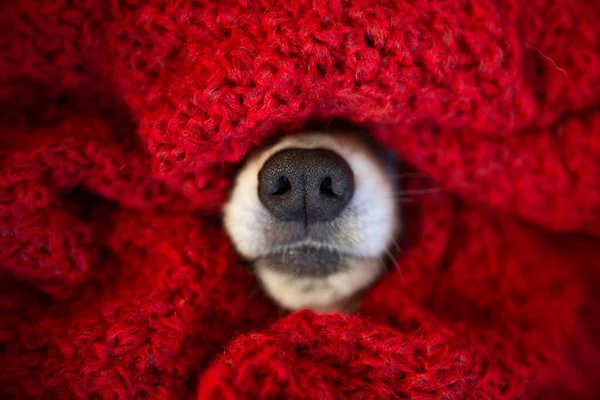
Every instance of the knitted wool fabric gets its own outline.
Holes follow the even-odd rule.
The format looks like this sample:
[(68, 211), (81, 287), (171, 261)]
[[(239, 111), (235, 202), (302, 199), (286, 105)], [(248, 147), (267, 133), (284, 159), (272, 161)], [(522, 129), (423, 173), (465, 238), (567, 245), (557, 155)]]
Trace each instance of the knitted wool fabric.
[[(149, 0), (5, 0), (0, 7), (0, 399), (302, 399), (571, 399), (600, 398), (600, 35), (600, 2), (593, 0), (518, 1), (514, 0), (292, 0)], [(406, 190), (439, 187), (441, 192), (411, 197), (404, 205), (407, 227), (395, 268), (367, 294), (359, 316), (315, 315), (307, 311), (284, 315), (269, 302), (233, 250), (220, 225), (219, 213), (237, 166), (250, 149), (279, 134), (299, 130), (310, 120), (325, 121), (341, 119), (369, 127), (378, 142), (396, 151), (411, 169), (430, 178), (406, 178)]]

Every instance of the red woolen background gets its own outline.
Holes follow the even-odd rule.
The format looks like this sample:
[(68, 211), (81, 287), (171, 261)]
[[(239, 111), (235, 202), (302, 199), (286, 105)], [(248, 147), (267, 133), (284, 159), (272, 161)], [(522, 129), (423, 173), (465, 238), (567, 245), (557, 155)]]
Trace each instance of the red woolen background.
[[(589, 0), (324, 1), (8, 0), (0, 4), (0, 397), (9, 399), (134, 398), (442, 399), (600, 398), (600, 32), (600, 2)], [(284, 316), (265, 299), (252, 276), (236, 256), (220, 226), (219, 213), (236, 167), (251, 148), (280, 133), (298, 131), (308, 120), (342, 120), (369, 127), (377, 140), (396, 151), (411, 169), (425, 175), (403, 180), (408, 189), (439, 187), (442, 191), (403, 200), (407, 226), (395, 269), (368, 293), (359, 316), (317, 316), (306, 311)]]

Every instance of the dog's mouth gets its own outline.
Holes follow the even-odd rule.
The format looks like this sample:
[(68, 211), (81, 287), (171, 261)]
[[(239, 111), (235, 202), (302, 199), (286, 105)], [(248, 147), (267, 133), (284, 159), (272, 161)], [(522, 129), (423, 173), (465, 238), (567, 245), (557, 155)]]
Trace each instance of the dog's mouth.
[(307, 245), (297, 247), (289, 248), (274, 252), (262, 257), (257, 260), (257, 266), (271, 269), (283, 273), (300, 277), (324, 277), (344, 270), (348, 267), (347, 260), (350, 256), (339, 251)]

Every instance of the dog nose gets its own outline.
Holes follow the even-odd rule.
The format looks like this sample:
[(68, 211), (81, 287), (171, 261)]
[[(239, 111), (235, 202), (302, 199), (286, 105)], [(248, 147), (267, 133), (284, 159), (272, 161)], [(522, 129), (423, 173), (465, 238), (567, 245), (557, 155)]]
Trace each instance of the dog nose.
[(259, 173), (258, 180), (258, 189), (259, 199), (272, 215), (281, 220), (288, 221), (298, 221), (303, 220), (309, 223), (317, 221), (331, 221), (340, 214), (352, 198), (354, 191), (354, 177), (351, 169), (347, 162), (339, 155), (331, 150), (323, 149), (307, 149), (293, 148), (279, 151), (270, 157), (265, 163)]

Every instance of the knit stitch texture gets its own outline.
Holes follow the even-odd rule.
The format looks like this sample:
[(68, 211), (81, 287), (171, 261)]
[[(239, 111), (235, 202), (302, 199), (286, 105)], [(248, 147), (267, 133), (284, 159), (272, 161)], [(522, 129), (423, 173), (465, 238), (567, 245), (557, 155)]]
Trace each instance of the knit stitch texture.
[[(286, 0), (45, 0), (4, 0), (0, 5), (0, 399), (600, 399), (600, 3), (596, 0)], [(251, 273), (236, 256), (218, 219), (237, 167), (251, 149), (280, 134), (299, 131), (307, 122), (336, 119), (368, 127), (377, 141), (396, 151), (413, 175), (401, 173), (406, 190), (428, 189), (401, 200), (407, 225), (395, 266), (366, 296), (359, 316), (280, 313), (264, 296)]]

